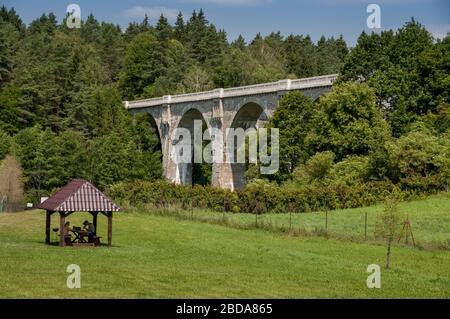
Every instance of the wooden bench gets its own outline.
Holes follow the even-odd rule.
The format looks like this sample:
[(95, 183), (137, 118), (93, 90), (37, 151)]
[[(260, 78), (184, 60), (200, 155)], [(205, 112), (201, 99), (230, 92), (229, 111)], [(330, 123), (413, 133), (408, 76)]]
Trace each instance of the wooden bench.
[(64, 245), (67, 246), (72, 246), (72, 244), (71, 235), (65, 235), (64, 238)]
[(92, 237), (94, 246), (100, 246), (100, 238), (102, 237), (98, 236), (94, 236)]
[(99, 236), (93, 236), (92, 239), (92, 243), (84, 242), (76, 242), (72, 240), (70, 235), (66, 235), (65, 237), (64, 235), (64, 245), (66, 246), (85, 247), (100, 246), (100, 241), (101, 237)]

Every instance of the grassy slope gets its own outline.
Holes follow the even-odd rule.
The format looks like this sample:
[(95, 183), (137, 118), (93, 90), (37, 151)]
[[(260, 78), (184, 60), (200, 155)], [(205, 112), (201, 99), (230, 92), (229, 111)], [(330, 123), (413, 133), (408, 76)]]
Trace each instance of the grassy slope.
[[(434, 244), (450, 247), (450, 193), (446, 193), (429, 197), (425, 200), (420, 200), (401, 203), (400, 210), (409, 217), (415, 240), (421, 246), (426, 246), (430, 244)], [(367, 235), (369, 240), (374, 238), (374, 227), (376, 222), (377, 216), (383, 209), (382, 205), (375, 206), (331, 211), (328, 214), (328, 230), (333, 237), (359, 239), (364, 239), (364, 232), (365, 214), (367, 211), (368, 221)], [(318, 212), (316, 213), (310, 213), (292, 214), (292, 227), (296, 229), (300, 228), (310, 232), (325, 228), (325, 212)], [(282, 227), (289, 228), (289, 214), (266, 214), (258, 217), (258, 223), (270, 224), (275, 227)], [(232, 223), (247, 225), (255, 225), (255, 215), (245, 213), (235, 214), (226, 214), (227, 220)], [(222, 218), (222, 214), (215, 212), (198, 210), (193, 213), (200, 218), (208, 218), (220, 220)]]
[[(443, 251), (421, 251), (416, 249), (395, 247), (393, 251), (393, 270), (382, 270), (382, 289), (366, 289), (367, 265), (373, 263), (384, 264), (385, 247), (374, 245), (341, 242), (319, 238), (293, 238), (274, 233), (257, 230), (238, 230), (215, 225), (140, 214), (117, 214), (114, 219), (113, 248), (61, 248), (54, 246), (46, 246), (42, 243), (45, 217), (43, 212), (34, 211), (20, 214), (0, 214), (0, 298), (21, 297), (97, 297), (101, 298), (130, 297), (140, 298), (165, 297), (262, 297), (283, 297), (294, 298), (317, 297), (450, 297), (450, 253)], [(82, 289), (66, 289), (66, 266), (71, 263), (80, 264), (82, 273)], [(75, 214), (70, 217), (72, 224), (79, 224), (86, 216), (82, 214)], [(99, 230), (104, 237), (105, 217), (100, 217)], [(57, 226), (57, 217), (52, 221)]]

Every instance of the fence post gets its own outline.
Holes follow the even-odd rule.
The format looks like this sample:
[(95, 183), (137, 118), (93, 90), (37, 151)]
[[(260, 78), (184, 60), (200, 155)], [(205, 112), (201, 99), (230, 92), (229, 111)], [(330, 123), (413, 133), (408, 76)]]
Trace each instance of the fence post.
[(292, 229), (292, 211), (290, 211), (290, 218), (289, 223), (290, 227), (289, 225), (290, 232)]
[(366, 242), (367, 240), (367, 219), (368, 215), (366, 211), (365, 214), (365, 238), (364, 236), (365, 240)]

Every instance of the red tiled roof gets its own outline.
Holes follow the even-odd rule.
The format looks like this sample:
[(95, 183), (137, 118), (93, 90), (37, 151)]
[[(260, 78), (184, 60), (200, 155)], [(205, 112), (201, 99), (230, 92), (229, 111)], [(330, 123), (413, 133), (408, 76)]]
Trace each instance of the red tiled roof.
[(89, 182), (81, 179), (77, 179), (70, 182), (56, 193), (52, 196), (37, 206), (39, 208), (54, 211), (62, 211), (66, 212), (77, 211), (89, 211), (106, 212), (119, 211), (120, 207), (115, 204), (106, 196)]

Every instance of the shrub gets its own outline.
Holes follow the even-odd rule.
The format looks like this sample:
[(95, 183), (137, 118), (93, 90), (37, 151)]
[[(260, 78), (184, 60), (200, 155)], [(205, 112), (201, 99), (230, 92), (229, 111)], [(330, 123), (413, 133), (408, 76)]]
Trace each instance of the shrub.
[(333, 165), (330, 169), (327, 179), (326, 184), (352, 185), (362, 183), (367, 180), (368, 173), (369, 157), (367, 156), (348, 156), (341, 161)]
[(435, 193), (444, 189), (438, 175), (429, 177), (418, 177), (406, 179), (402, 179), (398, 186), (389, 181), (368, 182), (351, 185), (343, 184), (321, 185), (317, 183), (301, 186), (292, 185), (281, 186), (265, 181), (258, 180), (248, 185), (245, 189), (233, 192), (208, 186), (200, 186), (176, 185), (160, 180), (152, 182), (146, 181), (141, 181), (115, 184), (106, 191), (112, 198), (125, 206), (129, 205), (134, 206), (148, 205), (159, 208), (170, 207), (178, 207), (184, 209), (193, 207), (218, 211), (229, 211), (261, 214), (265, 213), (292, 212), (296, 213), (328, 209), (335, 209), (352, 208), (377, 204), (383, 201), (399, 189), (406, 198), (423, 194)]
[(23, 184), (21, 180), (22, 176), (22, 170), (15, 157), (8, 155), (0, 166), (0, 212), (4, 210), (7, 211), (12, 212), (21, 210), (23, 206)]
[(396, 169), (400, 172), (401, 177), (405, 178), (413, 176), (427, 176), (437, 172), (439, 168), (439, 165), (436, 160), (442, 151), (442, 145), (440, 145), (438, 137), (433, 135), (427, 130), (424, 128), (418, 127), (418, 128), (392, 142), (387, 143), (388, 152), (392, 162), (396, 164)]
[(323, 152), (318, 152), (307, 161), (306, 164), (298, 166), (294, 171), (294, 181), (300, 185), (304, 185), (308, 184), (312, 182), (323, 182), (324, 179), (328, 174), (333, 164), (335, 157), (334, 153), (330, 151)]

